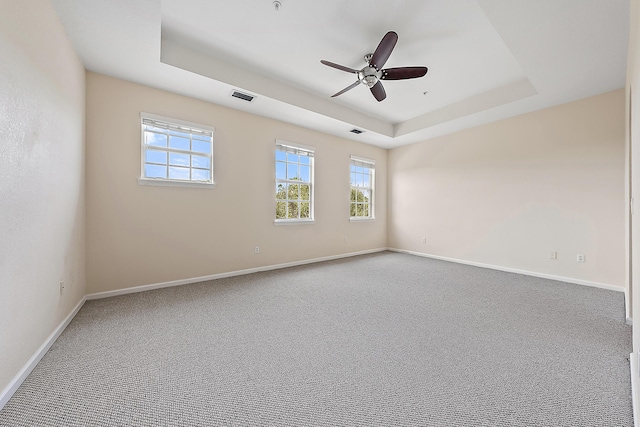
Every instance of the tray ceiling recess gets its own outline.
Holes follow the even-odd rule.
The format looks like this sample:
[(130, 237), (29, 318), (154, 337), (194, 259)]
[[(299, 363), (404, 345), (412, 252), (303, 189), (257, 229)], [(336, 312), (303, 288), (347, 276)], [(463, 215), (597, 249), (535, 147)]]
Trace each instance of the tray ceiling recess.
[[(457, 0), (451, 3), (438, 0), (392, 0), (370, 8), (370, 0), (328, 0), (321, 2), (297, 0), (228, 0), (111, 0), (52, 0), (86, 69), (385, 148), (402, 145), (624, 87), (629, 14), (629, 0)], [(379, 103), (366, 88), (355, 88), (331, 99), (337, 90), (353, 85), (355, 76), (321, 64), (323, 58), (357, 71), (366, 67), (364, 56), (373, 52), (389, 30), (398, 34), (398, 40), (384, 67), (428, 66), (425, 77), (403, 80), (384, 80), (386, 99)], [(229, 94), (235, 91), (254, 97), (250, 103)], [(364, 132), (358, 134), (350, 132), (354, 128)]]

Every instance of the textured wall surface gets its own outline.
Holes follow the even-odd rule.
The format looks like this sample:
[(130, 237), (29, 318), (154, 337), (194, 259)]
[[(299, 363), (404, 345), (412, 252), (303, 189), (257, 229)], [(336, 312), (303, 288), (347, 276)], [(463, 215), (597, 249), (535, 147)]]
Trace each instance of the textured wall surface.
[[(612, 92), (444, 136), (421, 143), (394, 149), (389, 152), (389, 246), (396, 248), (465, 261), (613, 286), (622, 289), (624, 285), (624, 90)], [(576, 262), (578, 252), (585, 255), (586, 263)], [(549, 251), (557, 252), (557, 260), (549, 259)]]
[(640, 404), (640, 379), (638, 375), (638, 356), (640, 352), (640, 319), (637, 315), (640, 311), (640, 217), (637, 212), (640, 207), (640, 39), (640, 0), (632, 0), (630, 17), (630, 34), (627, 70), (627, 83), (626, 87), (627, 95), (628, 132), (630, 149), (628, 153), (630, 162), (631, 182), (631, 195), (634, 201), (635, 215), (632, 216), (630, 233), (632, 250), (631, 265), (632, 266), (630, 295), (635, 326), (633, 330), (633, 352), (630, 356), (632, 381), (634, 389), (636, 421), (640, 416), (639, 412)]
[[(386, 176), (387, 150), (330, 136), (295, 126), (94, 73), (87, 74), (87, 273), (90, 293), (191, 278), (386, 247)], [(140, 174), (140, 111), (215, 127), (214, 143), (215, 189), (139, 185), (137, 180)], [(275, 139), (315, 147), (315, 224), (275, 225)], [(376, 220), (356, 223), (349, 221), (349, 162), (351, 154), (376, 160)], [(254, 246), (260, 246), (260, 254), (254, 254)]]
[[(632, 196), (635, 201), (634, 205), (635, 213), (632, 220), (633, 259), (632, 257), (633, 273), (632, 293), (633, 313), (640, 313), (640, 217), (637, 213), (640, 208), (640, 39), (640, 0), (632, 0), (631, 5), (630, 40), (627, 72), (628, 122), (631, 145)], [(636, 354), (640, 348), (640, 328), (634, 328), (634, 350)], [(635, 320), (640, 322), (640, 318)]]
[[(84, 184), (84, 98), (85, 72), (70, 43), (49, 1), (18, 2), (10, 0), (1, 0), (0, 5), (0, 141), (0, 305), (0, 391), (6, 387), (30, 358), (85, 294), (84, 251), (85, 229)], [(65, 281), (67, 288), (62, 296), (59, 291), (59, 281)]]

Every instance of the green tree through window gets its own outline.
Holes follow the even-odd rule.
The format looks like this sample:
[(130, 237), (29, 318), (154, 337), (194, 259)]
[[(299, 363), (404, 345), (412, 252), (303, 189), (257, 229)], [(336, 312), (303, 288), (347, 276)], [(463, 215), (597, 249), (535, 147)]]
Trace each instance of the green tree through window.
[(282, 219), (301, 218), (305, 219), (310, 218), (310, 186), (307, 184), (285, 184), (281, 183), (277, 185), (276, 194), (276, 219)]
[(276, 147), (276, 186), (275, 190), (276, 196), (276, 220), (313, 220), (312, 178), (313, 174), (313, 149), (295, 147), (278, 143)]
[(350, 219), (373, 219), (373, 214), (374, 175), (375, 163), (371, 160), (362, 159), (351, 155), (350, 168)]
[(355, 189), (351, 189), (351, 193), (350, 214), (351, 217), (370, 217), (370, 200), (361, 190)]

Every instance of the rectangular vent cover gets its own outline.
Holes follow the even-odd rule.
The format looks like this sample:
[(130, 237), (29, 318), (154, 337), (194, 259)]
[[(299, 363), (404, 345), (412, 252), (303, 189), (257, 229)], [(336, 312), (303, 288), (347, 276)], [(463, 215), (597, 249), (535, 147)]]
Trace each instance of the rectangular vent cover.
[(235, 90), (234, 90), (231, 95), (233, 97), (244, 100), (245, 101), (251, 102), (254, 100), (255, 96), (251, 95)]
[(360, 134), (364, 132), (365, 131), (363, 131), (359, 129), (353, 128), (355, 129), (350, 130), (350, 132), (356, 134)]

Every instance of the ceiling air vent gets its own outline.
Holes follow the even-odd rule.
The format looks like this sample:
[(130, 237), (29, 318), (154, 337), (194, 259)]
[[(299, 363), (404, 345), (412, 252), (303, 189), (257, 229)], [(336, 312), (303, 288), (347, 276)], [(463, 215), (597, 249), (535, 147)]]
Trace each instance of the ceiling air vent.
[(248, 102), (252, 102), (254, 100), (255, 96), (248, 94), (235, 90), (231, 93), (231, 96)]
[(350, 131), (350, 132), (356, 134), (360, 134), (364, 132), (365, 131), (355, 128), (351, 130)]

